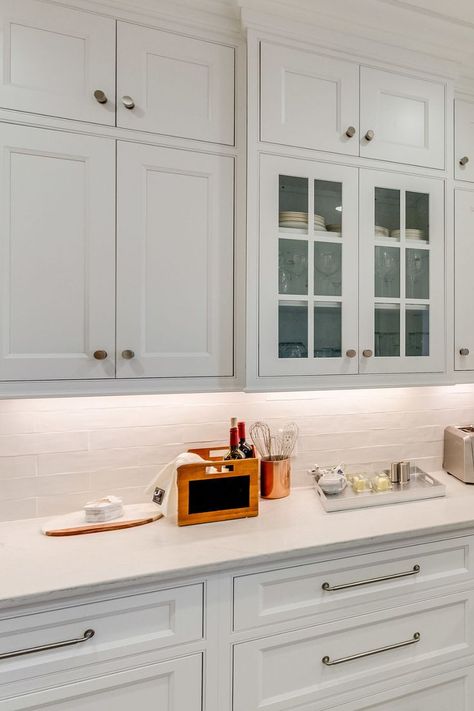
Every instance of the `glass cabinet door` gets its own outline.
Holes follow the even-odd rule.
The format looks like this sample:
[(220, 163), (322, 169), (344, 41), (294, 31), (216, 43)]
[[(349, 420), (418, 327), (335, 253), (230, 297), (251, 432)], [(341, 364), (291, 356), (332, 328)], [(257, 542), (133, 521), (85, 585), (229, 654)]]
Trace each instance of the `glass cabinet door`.
[(299, 375), (357, 373), (357, 206), (358, 170), (353, 168), (263, 155), (261, 175), (260, 262), (260, 375)]
[(364, 169), (361, 173), (360, 238), (360, 351), (361, 372), (374, 373), (440, 371), (444, 366), (444, 233), (443, 182), (438, 180), (388, 174)]

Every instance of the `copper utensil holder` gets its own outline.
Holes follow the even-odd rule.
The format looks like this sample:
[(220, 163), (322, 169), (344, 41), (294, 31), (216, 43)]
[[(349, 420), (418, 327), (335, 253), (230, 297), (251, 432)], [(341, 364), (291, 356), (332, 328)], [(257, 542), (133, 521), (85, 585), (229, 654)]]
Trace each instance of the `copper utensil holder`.
[(261, 470), (260, 489), (262, 498), (273, 499), (283, 498), (288, 496), (290, 492), (290, 478), (291, 466), (290, 459), (285, 459), (281, 460), (261, 460)]

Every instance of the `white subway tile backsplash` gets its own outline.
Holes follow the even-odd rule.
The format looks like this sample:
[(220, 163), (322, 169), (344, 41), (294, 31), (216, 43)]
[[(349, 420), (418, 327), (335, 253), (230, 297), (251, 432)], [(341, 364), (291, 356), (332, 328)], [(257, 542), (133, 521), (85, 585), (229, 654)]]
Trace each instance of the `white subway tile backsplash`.
[(202, 444), (214, 445), (227, 439), (229, 417), (238, 416), (250, 423), (260, 418), (277, 428), (289, 420), (295, 420), (301, 430), (293, 465), (293, 485), (308, 486), (306, 472), (314, 463), (325, 464), (344, 462), (354, 464), (374, 462), (384, 466), (393, 459), (410, 458), (429, 470), (441, 467), (444, 427), (450, 423), (474, 423), (474, 384), (443, 387), (280, 393), (238, 393), (154, 395), (86, 398), (68, 398), (25, 400), (0, 400), (0, 520), (53, 515), (80, 508), (91, 498), (111, 493), (122, 496), (127, 504), (142, 501), (144, 488), (151, 482), (163, 465), (183, 450)]

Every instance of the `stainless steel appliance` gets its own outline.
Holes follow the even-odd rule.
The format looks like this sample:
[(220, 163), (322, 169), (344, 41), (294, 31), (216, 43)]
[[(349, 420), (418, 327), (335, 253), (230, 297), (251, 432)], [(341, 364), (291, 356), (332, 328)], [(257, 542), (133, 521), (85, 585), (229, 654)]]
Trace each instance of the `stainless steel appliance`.
[(444, 438), (444, 457), (443, 466), (446, 471), (466, 483), (474, 484), (474, 425), (467, 425), (463, 426), (450, 426), (445, 429)]

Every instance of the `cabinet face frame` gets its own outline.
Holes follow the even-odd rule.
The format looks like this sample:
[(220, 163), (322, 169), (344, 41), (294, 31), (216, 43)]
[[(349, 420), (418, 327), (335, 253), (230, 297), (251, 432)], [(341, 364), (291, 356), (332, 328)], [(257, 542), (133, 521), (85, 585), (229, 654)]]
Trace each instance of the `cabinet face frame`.
[[(115, 126), (115, 21), (113, 17), (107, 17), (34, 0), (2, 0), (0, 11), (0, 106), (15, 110)], [(26, 46), (31, 51), (30, 66), (22, 66), (21, 61), (15, 61), (15, 49), (22, 53)], [(100, 104), (93, 95), (96, 90), (104, 91), (108, 102)], [(37, 85), (27, 86), (26, 72)], [(65, 51), (69, 52), (69, 67), (64, 55)], [(31, 77), (33, 66), (37, 76)]]
[[(474, 102), (459, 99), (455, 99), (454, 104), (454, 124), (455, 128), (454, 155), (454, 175), (456, 180), (474, 182)], [(469, 159), (467, 163), (461, 164), (460, 160), (467, 157)]]
[[(365, 265), (368, 278), (360, 278), (360, 320), (359, 325), (360, 361), (360, 374), (443, 372), (445, 364), (445, 251), (444, 228), (444, 182), (436, 179), (365, 169), (360, 170), (360, 261), (361, 275)], [(400, 337), (399, 356), (376, 356), (374, 307), (375, 303), (400, 305)], [(400, 225), (401, 235), (398, 242), (375, 241), (375, 197), (376, 189), (400, 191)], [(375, 297), (375, 272), (374, 255), (376, 244), (386, 244), (390, 248), (400, 249), (400, 292), (398, 297)], [(405, 339), (406, 325), (406, 306), (422, 305), (429, 308), (429, 356), (406, 355)], [(429, 195), (429, 244), (405, 239), (406, 193)], [(429, 251), (429, 295), (427, 299), (406, 297), (406, 250)], [(373, 357), (363, 357), (364, 350), (372, 351)]]
[[(357, 233), (357, 194), (358, 180), (356, 168), (265, 155), (261, 155), (261, 164), (259, 278), (259, 366), (261, 375), (297, 375), (352, 374), (357, 373), (357, 358), (346, 356), (346, 350), (357, 349), (357, 267), (358, 254)], [(279, 227), (279, 176), (290, 176), (307, 180), (309, 223), (305, 234)], [(279, 288), (279, 245), (282, 240), (308, 244), (307, 257), (308, 284), (306, 297), (284, 295)], [(279, 337), (278, 333), (279, 305), (287, 302), (287, 307), (291, 303), (307, 304), (307, 357), (279, 357)], [(341, 304), (341, 355), (337, 357), (314, 357), (314, 305), (326, 303), (330, 306), (334, 304)], [(335, 233), (313, 231), (314, 221), (312, 217), (314, 210), (315, 181), (322, 181), (341, 185), (342, 197), (342, 237), (334, 237)], [(339, 296), (315, 296), (315, 244), (341, 244), (342, 254), (340, 268), (342, 279), (342, 288)]]
[[(456, 371), (474, 371), (474, 322), (472, 308), (474, 296), (472, 268), (474, 263), (474, 190), (465, 190), (455, 189), (455, 239), (454, 254), (455, 325), (454, 348), (454, 366)], [(461, 356), (461, 349), (468, 349), (469, 353)]]

